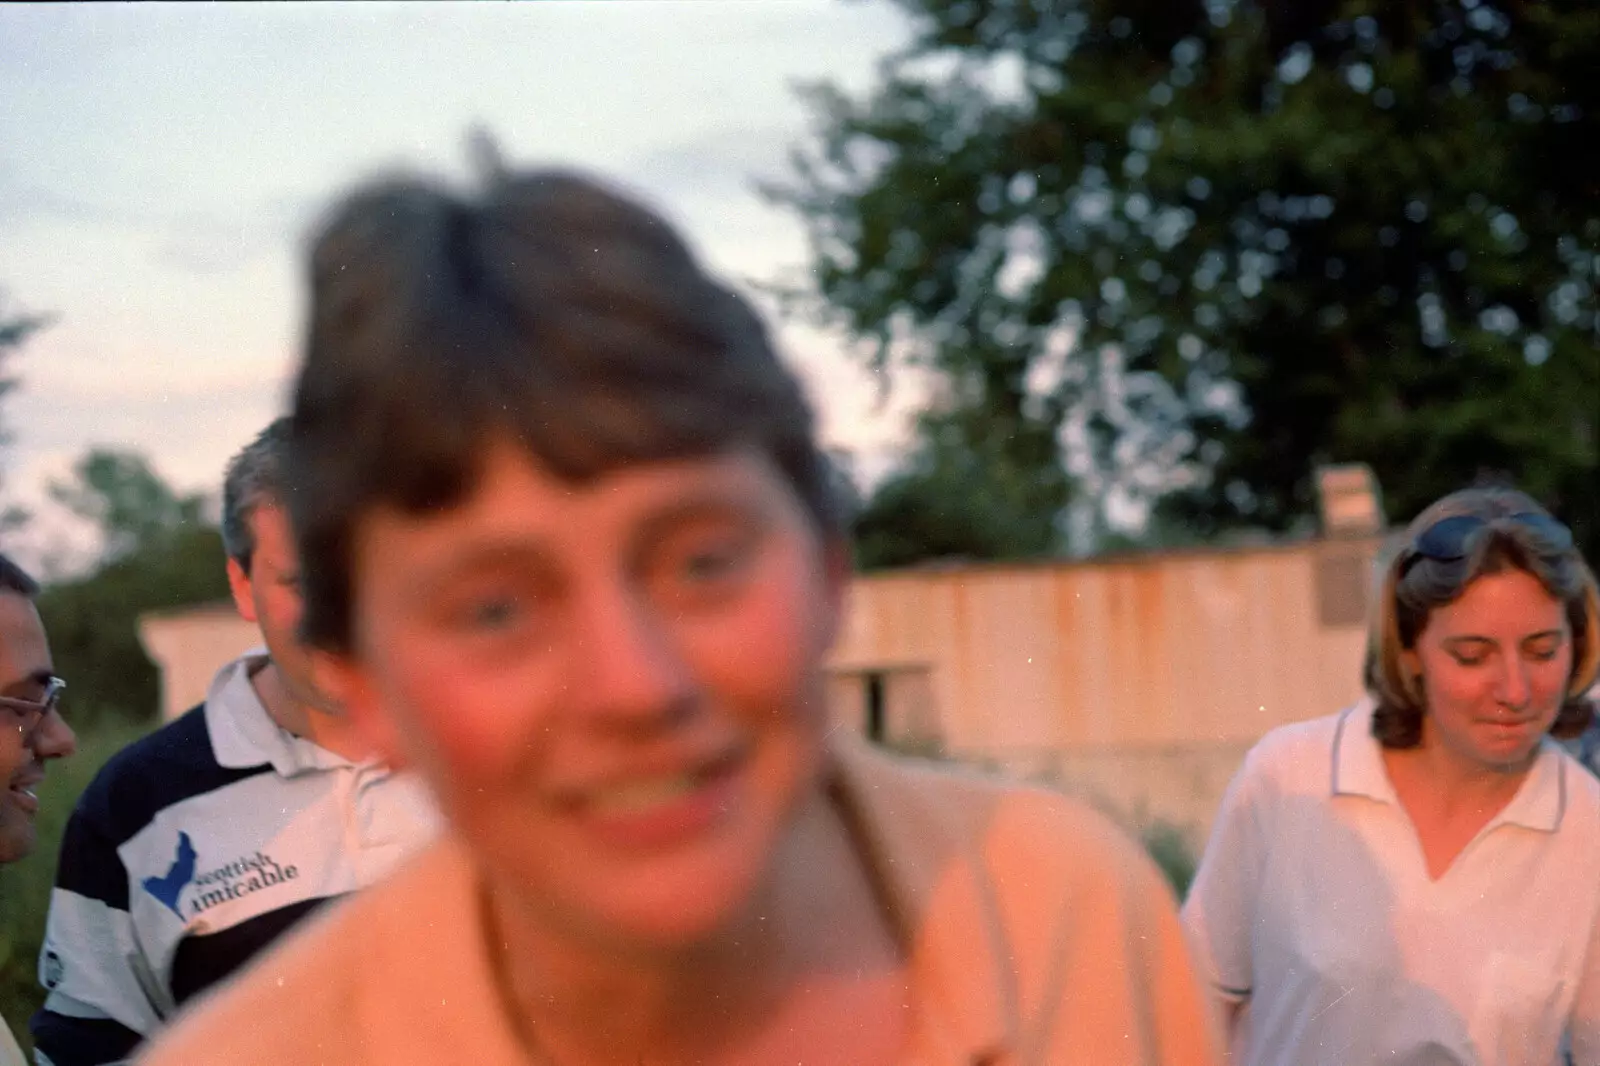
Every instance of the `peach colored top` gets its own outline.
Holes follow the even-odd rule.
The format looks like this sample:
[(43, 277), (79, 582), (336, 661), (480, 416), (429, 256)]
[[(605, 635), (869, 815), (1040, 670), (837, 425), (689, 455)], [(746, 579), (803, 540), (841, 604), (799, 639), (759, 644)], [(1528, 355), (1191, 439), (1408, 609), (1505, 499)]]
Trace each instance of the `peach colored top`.
[(9, 1028), (4, 1021), (0, 1018), (0, 1066), (26, 1066), (26, 1061), (20, 1048)]
[[(1221, 1061), (1211, 1003), (1195, 974), (1170, 889), (1142, 850), (1097, 813), (1056, 793), (1001, 783), (884, 755), (853, 739), (836, 744), (831, 795), (857, 832), (864, 859), (885, 889), (891, 916), (900, 929), (916, 1003), (907, 1066), (1067, 1066), (1210, 1066)], [(529, 1066), (536, 1061), (520, 1041), (491, 975), (473, 860), (460, 843), (447, 837), (388, 881), (311, 923), (255, 962), (234, 981), (204, 998), (135, 1060), (147, 1066), (227, 1062), (233, 1066), (400, 1066), (470, 1061), (481, 1066)]]

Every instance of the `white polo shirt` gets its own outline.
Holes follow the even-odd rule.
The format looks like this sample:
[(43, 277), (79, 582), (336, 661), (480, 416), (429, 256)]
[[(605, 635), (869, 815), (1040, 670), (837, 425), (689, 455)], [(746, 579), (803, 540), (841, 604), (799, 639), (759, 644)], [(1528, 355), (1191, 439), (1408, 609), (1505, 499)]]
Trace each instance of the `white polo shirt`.
[(1371, 727), (1372, 703), (1365, 701), (1337, 715), (1279, 728), (1255, 745), (1229, 788), (1184, 910), (1203, 973), (1229, 998), (1244, 1005), (1233, 1040), (1233, 1061), (1244, 1066), (1350, 1066), (1354, 1064), (1553, 1066), (1568, 1034), (1577, 1066), (1600, 1066), (1600, 783), (1547, 737), (1515, 798), (1472, 840), (1437, 881), (1429, 879), (1418, 837), (1389, 780)]

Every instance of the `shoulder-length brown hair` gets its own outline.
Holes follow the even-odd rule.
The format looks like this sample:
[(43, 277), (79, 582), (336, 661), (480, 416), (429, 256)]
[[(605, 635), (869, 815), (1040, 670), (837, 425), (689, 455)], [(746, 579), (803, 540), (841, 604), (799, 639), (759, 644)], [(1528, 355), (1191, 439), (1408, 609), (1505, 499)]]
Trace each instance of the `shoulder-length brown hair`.
[[(1531, 575), (1564, 606), (1573, 641), (1573, 664), (1565, 699), (1551, 727), (1551, 736), (1568, 739), (1585, 731), (1595, 711), (1586, 694), (1600, 668), (1600, 600), (1594, 575), (1575, 546), (1554, 541), (1536, 526), (1512, 520), (1525, 513), (1548, 516), (1548, 512), (1525, 493), (1503, 488), (1473, 488), (1452, 493), (1429, 506), (1409, 525), (1405, 545), (1387, 565), (1371, 619), (1365, 681), (1375, 700), (1372, 733), (1387, 748), (1411, 748), (1420, 743), (1426, 701), (1421, 679), (1405, 669), (1402, 653), (1413, 649), (1433, 610), (1458, 599), (1472, 582), (1485, 575), (1517, 569)], [(1440, 521), (1457, 516), (1477, 517), (1487, 524), (1462, 560), (1436, 560), (1417, 551), (1417, 538)]]

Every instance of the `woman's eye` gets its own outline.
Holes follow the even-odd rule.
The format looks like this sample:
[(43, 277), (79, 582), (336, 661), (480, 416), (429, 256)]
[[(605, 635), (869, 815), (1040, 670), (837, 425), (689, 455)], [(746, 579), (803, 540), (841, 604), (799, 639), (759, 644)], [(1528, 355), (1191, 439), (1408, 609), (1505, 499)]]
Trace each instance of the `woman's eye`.
[(749, 537), (733, 537), (703, 543), (684, 550), (673, 557), (665, 573), (670, 575), (669, 580), (683, 586), (693, 588), (716, 584), (737, 577), (745, 568), (753, 556), (753, 539)]
[(739, 552), (732, 550), (714, 550), (695, 553), (687, 557), (681, 567), (685, 576), (694, 581), (714, 580), (726, 575), (737, 567), (740, 557)]
[(471, 628), (493, 630), (505, 629), (515, 622), (519, 614), (520, 605), (516, 599), (511, 597), (497, 597), (474, 602), (463, 611), (464, 619)]
[(1458, 664), (1467, 667), (1474, 667), (1482, 665), (1487, 661), (1485, 656), (1477, 655), (1469, 656), (1467, 655), (1457, 654), (1453, 656)]

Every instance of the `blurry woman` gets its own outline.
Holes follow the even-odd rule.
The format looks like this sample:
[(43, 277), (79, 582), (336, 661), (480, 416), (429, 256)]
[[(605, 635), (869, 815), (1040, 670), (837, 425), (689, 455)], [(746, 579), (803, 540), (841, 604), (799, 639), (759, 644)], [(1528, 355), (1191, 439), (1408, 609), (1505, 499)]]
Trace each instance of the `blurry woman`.
[[(37, 583), (8, 558), (0, 554), (0, 780), (7, 786), (0, 794), (0, 864), (17, 861), (33, 850), (35, 843), (34, 818), (40, 805), (36, 792), (48, 760), (69, 755), (75, 750), (75, 736), (56, 710), (63, 683), (55, 677), (47, 639), (33, 600), (39, 591)], [(0, 1024), (0, 1066), (22, 1066), (24, 1060), (7, 1024)]]
[(688, 1063), (704, 1066), (949, 1064), (1205, 1066), (1215, 1061), (1209, 1011), (1166, 887), (1152, 862), (1097, 815), (1064, 797), (916, 765), (874, 750), (829, 716), (826, 661), (841, 618), (850, 557), (831, 468), (818, 448), (804, 394), (746, 303), (709, 277), (663, 219), (585, 177), (538, 171), (501, 176), (480, 196), (411, 180), (361, 190), (337, 210), (312, 251), (311, 328), (291, 421), (290, 506), (303, 565), (304, 629), (326, 690), (388, 763), (416, 768), (444, 812), (444, 838), (386, 881), (311, 921), (156, 1039), (138, 1062), (372, 1066)]
[(1521, 492), (1476, 488), (1446, 496), (1421, 513), (1386, 572), (1372, 627), (1366, 699), (1337, 715), (1278, 728), (1251, 750), (1227, 794), (1184, 912), (1202, 964), (1227, 1006), (1234, 1060), (1241, 1064), (1450, 1063), (1513, 1066), (1553, 1063), (1567, 1038), (1579, 1064), (1600, 1063), (1600, 784), (1552, 739), (1580, 734), (1592, 717), (1584, 694), (1595, 677), (1600, 648), (1595, 581), (1565, 527)]

